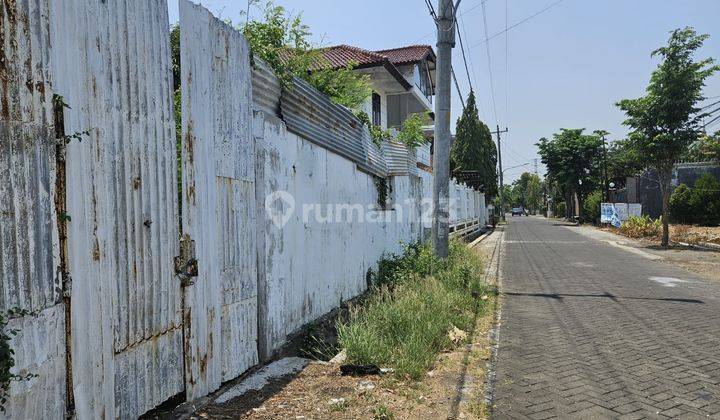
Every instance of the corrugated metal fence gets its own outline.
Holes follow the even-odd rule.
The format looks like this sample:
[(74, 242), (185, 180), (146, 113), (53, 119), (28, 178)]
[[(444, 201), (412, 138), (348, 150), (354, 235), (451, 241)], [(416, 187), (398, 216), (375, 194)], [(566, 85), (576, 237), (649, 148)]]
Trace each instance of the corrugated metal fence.
[(181, 289), (173, 273), (173, 259), (179, 252), (176, 157), (167, 5), (164, 0), (141, 2), (130, 0), (81, 0), (75, 1), (52, 1), (50, 27), (55, 91), (63, 96), (71, 108), (65, 108), (64, 121), (66, 133), (89, 132), (68, 144), (67, 165), (68, 266), (72, 278), (71, 309), (72, 387), (76, 414), (80, 418), (124, 418), (137, 416), (183, 390)]
[(195, 242), (199, 267), (196, 281), (185, 288), (186, 374), (187, 398), (191, 400), (201, 397), (217, 389), (221, 383), (239, 375), (257, 362), (257, 286), (255, 226), (255, 147), (251, 129), (252, 113), (249, 52), (248, 44), (238, 31), (214, 17), (204, 8), (182, 1), (180, 11), (181, 38), (183, 139), (182, 158), (183, 236)]
[[(178, 168), (166, 0), (26, 0), (21, 2), (3, 1), (0, 8), (0, 178), (9, 181), (0, 183), (0, 311), (18, 307), (29, 312), (9, 323), (21, 332), (10, 342), (16, 353), (16, 372), (38, 374), (32, 380), (12, 383), (7, 409), (12, 418), (65, 418), (66, 412), (78, 418), (132, 418), (183, 392), (188, 399), (203, 397), (258, 362), (258, 258), (263, 229), (258, 228), (257, 151), (256, 136), (251, 132), (253, 99), (265, 113), (282, 116), (288, 130), (333, 153), (337, 168), (349, 160), (347, 174), (361, 173), (365, 197), (375, 193), (373, 176), (388, 176), (386, 159), (354, 115), (298, 79), (287, 92), (261, 61), (251, 70), (248, 46), (240, 34), (202, 8), (181, 0), (183, 155)], [(358, 193), (353, 183), (340, 179), (327, 190), (341, 199)], [(414, 155), (405, 148), (399, 176), (418, 172)], [(475, 213), (465, 193), (464, 217)], [(178, 191), (178, 173), (182, 173), (182, 190)]]
[(0, 292), (0, 310), (4, 313), (13, 308), (29, 311), (28, 315), (10, 320), (8, 328), (20, 330), (10, 344), (15, 351), (15, 372), (22, 374), (33, 373), (39, 376), (29, 381), (15, 383), (10, 391), (10, 399), (6, 404), (7, 415), (14, 418), (58, 418), (64, 415), (65, 405), (65, 311), (62, 299), (62, 286), (57, 268), (59, 264), (59, 247), (54, 206), (56, 155), (53, 122), (49, 37), (49, 14), (47, 0), (30, 0), (21, 2), (0, 2), (0, 181)]

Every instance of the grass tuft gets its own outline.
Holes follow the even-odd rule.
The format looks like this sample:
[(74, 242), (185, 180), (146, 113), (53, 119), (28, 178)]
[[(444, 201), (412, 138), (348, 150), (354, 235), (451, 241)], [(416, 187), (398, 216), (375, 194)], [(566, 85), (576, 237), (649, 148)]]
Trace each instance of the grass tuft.
[(476, 312), (484, 310), (485, 302), (474, 298), (490, 291), (482, 281), (482, 265), (480, 259), (460, 241), (452, 241), (450, 248), (450, 254), (447, 260), (435, 259), (428, 244), (415, 244), (407, 245), (402, 255), (390, 255), (379, 262), (378, 274), (372, 276), (372, 296), (366, 300), (362, 307), (353, 308), (348, 322), (338, 324), (339, 344), (346, 349), (349, 363), (370, 364), (394, 368), (397, 375), (418, 379), (433, 366), (439, 352), (454, 347), (447, 332), (454, 326), (466, 331), (472, 328)]

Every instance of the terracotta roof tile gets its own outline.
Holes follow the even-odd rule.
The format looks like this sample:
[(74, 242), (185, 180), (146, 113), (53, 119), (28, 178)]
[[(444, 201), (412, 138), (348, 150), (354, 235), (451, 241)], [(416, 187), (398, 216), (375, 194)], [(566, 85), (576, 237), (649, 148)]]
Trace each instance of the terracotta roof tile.
[(387, 60), (396, 65), (409, 64), (419, 61), (428, 56), (434, 61), (435, 57), (433, 49), (428, 45), (414, 45), (391, 49), (376, 51), (371, 51), (356, 47), (347, 45), (338, 45), (322, 49), (322, 53), (327, 62), (325, 63), (320, 63), (311, 70), (315, 70), (328, 66), (335, 69), (345, 67), (350, 63), (354, 63), (358, 67), (367, 67), (383, 65)]
[(435, 58), (435, 54), (431, 46), (427, 45), (412, 45), (408, 46), (376, 51), (375, 52), (388, 58), (392, 63), (397, 65), (413, 63), (417, 62), (429, 55), (434, 62)]
[(388, 58), (374, 52), (347, 45), (339, 45), (321, 49), (322, 54), (327, 61), (326, 63), (318, 63), (313, 70), (329, 67), (334, 69), (345, 67), (352, 62), (359, 67), (378, 65), (382, 65)]

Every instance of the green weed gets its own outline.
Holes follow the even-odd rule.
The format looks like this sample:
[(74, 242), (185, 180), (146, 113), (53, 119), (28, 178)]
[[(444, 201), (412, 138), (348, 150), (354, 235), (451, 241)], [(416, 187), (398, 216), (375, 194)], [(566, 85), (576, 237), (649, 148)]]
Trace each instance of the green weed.
[(434, 257), (428, 245), (413, 244), (406, 246), (403, 255), (392, 255), (380, 261), (378, 273), (373, 282), (373, 293), (363, 306), (352, 310), (349, 321), (338, 325), (339, 343), (346, 350), (349, 362), (393, 367), (398, 376), (408, 375), (414, 379), (420, 378), (424, 372), (432, 368), (438, 353), (453, 346), (447, 332), (454, 326), (464, 330), (471, 328), (476, 310), (482, 309), (483, 302), (475, 298), (488, 290), (482, 282), (482, 265), (479, 258), (460, 241), (451, 243), (449, 259), (443, 261)]

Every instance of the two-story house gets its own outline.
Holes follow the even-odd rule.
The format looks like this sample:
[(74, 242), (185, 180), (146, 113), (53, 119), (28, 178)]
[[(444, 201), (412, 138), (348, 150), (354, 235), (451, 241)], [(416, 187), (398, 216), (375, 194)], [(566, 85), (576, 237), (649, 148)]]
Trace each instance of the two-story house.
[(432, 99), (434, 95), (436, 57), (432, 48), (427, 45), (416, 45), (377, 51), (371, 51), (348, 45), (339, 45), (322, 49), (322, 53), (331, 67), (337, 69), (343, 68), (352, 63), (355, 71), (370, 75), (370, 81), (373, 88), (373, 93), (364, 106), (364, 110), (374, 124), (384, 128), (398, 128), (411, 115), (417, 113), (433, 112)]

